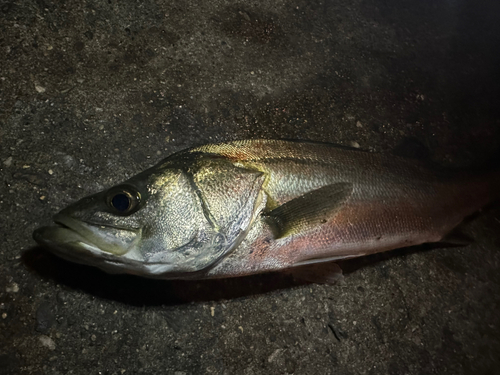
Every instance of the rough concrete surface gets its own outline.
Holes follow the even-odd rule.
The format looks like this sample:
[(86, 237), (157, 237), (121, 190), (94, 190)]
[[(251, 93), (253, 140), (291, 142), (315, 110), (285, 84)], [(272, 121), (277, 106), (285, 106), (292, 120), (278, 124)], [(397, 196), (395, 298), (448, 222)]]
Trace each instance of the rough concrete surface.
[(452, 166), (482, 165), (500, 150), (500, 3), (496, 1), (450, 0), (421, 1), (393, 0), (186, 1), (2, 0), (0, 4), (0, 337), (0, 374), (500, 374), (500, 214), (497, 206), (483, 212), (464, 229), (476, 242), (466, 247), (422, 246), (342, 263), (346, 281), (338, 286), (302, 284), (280, 274), (204, 282), (158, 281), (106, 274), (95, 269), (66, 262), (35, 246), (31, 231), (51, 222), (51, 216), (70, 202), (119, 182), (180, 149), (209, 142), (247, 138), (288, 138), (332, 142), (382, 152), (412, 154)]

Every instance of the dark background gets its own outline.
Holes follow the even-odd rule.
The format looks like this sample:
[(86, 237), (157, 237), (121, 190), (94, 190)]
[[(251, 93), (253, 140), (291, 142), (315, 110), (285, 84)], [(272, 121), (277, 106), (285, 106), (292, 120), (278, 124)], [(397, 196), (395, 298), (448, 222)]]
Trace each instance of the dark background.
[(458, 167), (482, 165), (494, 158), (500, 148), (500, 3), (496, 1), (449, 0), (271, 1), (76, 1), (22, 0), (0, 2), (0, 304), (0, 374), (413, 374), (497, 374), (500, 370), (500, 215), (497, 207), (481, 213), (465, 230), (476, 242), (463, 248), (421, 246), (343, 263), (345, 284), (338, 286), (300, 284), (281, 274), (208, 282), (153, 281), (123, 276), (111, 276), (94, 269), (65, 262), (36, 247), (30, 235), (35, 228), (49, 224), (54, 213), (71, 202), (135, 174), (177, 150), (204, 143), (245, 138), (288, 138), (332, 142), (380, 152), (407, 154)]

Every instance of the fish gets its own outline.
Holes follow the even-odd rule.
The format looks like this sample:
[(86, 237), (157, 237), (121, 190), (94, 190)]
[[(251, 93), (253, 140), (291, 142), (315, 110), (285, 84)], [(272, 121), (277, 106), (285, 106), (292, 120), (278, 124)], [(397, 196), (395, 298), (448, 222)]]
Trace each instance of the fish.
[[(33, 232), (34, 240), (57, 255), (70, 261), (97, 267), (109, 273), (125, 273), (157, 279), (202, 279), (236, 277), (275, 271), (284, 271), (319, 266), (337, 261), (425, 243), (454, 242), (450, 235), (463, 220), (497, 198), (500, 190), (500, 174), (452, 170), (428, 165), (418, 160), (316, 142), (256, 139), (204, 145), (180, 151), (126, 181), (73, 203), (54, 216), (54, 225), (42, 227)], [(336, 267), (331, 267), (333, 273), (342, 272)]]

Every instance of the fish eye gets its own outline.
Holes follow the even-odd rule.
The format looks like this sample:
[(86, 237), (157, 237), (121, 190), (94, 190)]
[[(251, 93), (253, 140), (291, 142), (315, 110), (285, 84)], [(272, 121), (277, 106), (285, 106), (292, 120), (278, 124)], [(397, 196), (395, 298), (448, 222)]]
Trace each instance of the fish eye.
[(118, 193), (112, 198), (111, 202), (114, 208), (121, 212), (127, 211), (131, 204), (131, 198), (126, 194), (122, 193)]
[(140, 197), (140, 193), (131, 187), (125, 186), (110, 189), (107, 195), (106, 200), (109, 207), (113, 209), (116, 213), (123, 214), (132, 214), (139, 205), (141, 196)]

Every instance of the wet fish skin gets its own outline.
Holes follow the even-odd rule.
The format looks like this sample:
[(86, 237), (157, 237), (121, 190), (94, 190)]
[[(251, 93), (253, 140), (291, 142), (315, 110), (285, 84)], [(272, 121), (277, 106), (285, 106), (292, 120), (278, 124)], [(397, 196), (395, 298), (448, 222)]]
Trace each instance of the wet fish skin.
[[(497, 197), (500, 185), (498, 173), (490, 175), (462, 173), (428, 168), (414, 160), (315, 143), (271, 140), (246, 140), (198, 147), (174, 154), (150, 169), (121, 184), (71, 205), (54, 218), (58, 226), (41, 228), (34, 232), (35, 240), (66, 259), (96, 266), (109, 272), (124, 272), (149, 277), (186, 279), (242, 276), (260, 272), (284, 270), (304, 265), (355, 257), (406, 246), (439, 241), (466, 217)], [(128, 199), (129, 207), (123, 213), (117, 207)]]

